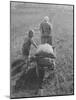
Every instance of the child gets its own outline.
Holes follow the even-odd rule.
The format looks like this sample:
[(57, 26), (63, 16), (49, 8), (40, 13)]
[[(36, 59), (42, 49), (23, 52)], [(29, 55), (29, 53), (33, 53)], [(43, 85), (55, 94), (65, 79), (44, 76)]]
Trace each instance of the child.
[(37, 46), (33, 40), (32, 37), (33, 39), (33, 35), (34, 31), (33, 30), (29, 30), (28, 35), (28, 36), (29, 37), (25, 38), (22, 49), (22, 53), (24, 58), (27, 63), (28, 63), (28, 59), (30, 51), (31, 45), (32, 43), (36, 49), (37, 47)]

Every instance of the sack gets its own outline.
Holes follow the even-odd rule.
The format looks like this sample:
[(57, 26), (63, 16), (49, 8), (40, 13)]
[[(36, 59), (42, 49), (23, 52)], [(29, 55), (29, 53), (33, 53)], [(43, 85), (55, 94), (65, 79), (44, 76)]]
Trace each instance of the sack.
[(47, 58), (42, 58), (38, 59), (38, 64), (44, 67), (46, 67), (50, 66), (50, 68), (52, 64), (53, 66), (54, 60), (55, 59)]
[(43, 44), (39, 45), (37, 51), (36, 50), (35, 56), (41, 57), (45, 58), (44, 57), (54, 58), (53, 59), (56, 57), (53, 50), (52, 46), (47, 43), (45, 44)]

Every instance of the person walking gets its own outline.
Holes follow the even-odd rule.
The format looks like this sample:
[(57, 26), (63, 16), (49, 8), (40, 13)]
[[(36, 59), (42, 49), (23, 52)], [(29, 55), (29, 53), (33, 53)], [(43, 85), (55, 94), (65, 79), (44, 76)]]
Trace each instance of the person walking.
[(40, 28), (41, 38), (41, 42), (42, 44), (46, 43), (50, 43), (48, 44), (52, 45), (52, 25), (49, 20), (49, 17), (47, 16), (45, 16), (43, 20), (40, 24)]

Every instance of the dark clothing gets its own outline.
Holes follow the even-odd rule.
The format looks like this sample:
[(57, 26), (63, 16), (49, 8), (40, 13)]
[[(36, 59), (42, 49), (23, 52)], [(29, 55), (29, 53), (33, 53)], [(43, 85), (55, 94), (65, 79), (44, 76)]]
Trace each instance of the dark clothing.
[(22, 49), (22, 53), (25, 58), (28, 58), (30, 52), (31, 44), (36, 48), (37, 48), (37, 46), (34, 40), (30, 38), (26, 38), (24, 41), (24, 43)]
[(23, 56), (29, 56), (29, 53), (31, 45), (31, 40), (29, 39), (27, 39), (25, 43), (23, 45), (22, 50)]
[(41, 42), (42, 44), (46, 43), (50, 43), (48, 44), (52, 45), (52, 38), (51, 33), (52, 27), (50, 23), (46, 22), (42, 22), (40, 25), (41, 38)]
[(52, 45), (52, 36), (41, 36), (41, 43), (44, 44), (42, 43), (47, 43), (51, 45)]
[(41, 22), (40, 29), (42, 31), (42, 35), (46, 36), (51, 34), (51, 24), (46, 22), (43, 22), (42, 24)]

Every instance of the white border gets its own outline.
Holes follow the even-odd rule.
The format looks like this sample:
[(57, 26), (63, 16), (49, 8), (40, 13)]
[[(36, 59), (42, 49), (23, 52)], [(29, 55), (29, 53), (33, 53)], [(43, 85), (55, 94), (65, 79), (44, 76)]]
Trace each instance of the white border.
[[(10, 41), (10, 7), (9, 9), (10, 5), (10, 1), (8, 0), (1, 0), (0, 3), (0, 100), (8, 100), (9, 98), (9, 88), (10, 90), (9, 85), (10, 87), (9, 81), (10, 81), (9, 79), (10, 73), (9, 69), (10, 70), (9, 60), (10, 58), (10, 54), (9, 56), (10, 51), (8, 50), (10, 50), (9, 43), (10, 45), (9, 39)], [(48, 3), (52, 3), (67, 4), (72, 4), (76, 5), (76, 4), (75, 0), (24, 0), (21, 1), (29, 2), (35, 2)], [(49, 99), (58, 100), (65, 100), (63, 99), (68, 100), (66, 99), (71, 100), (73, 100), (71, 99), (75, 100), (76, 95), (72, 96), (59, 96), (53, 97), (37, 98), (30, 98), (33, 99), (44, 99), (44, 100), (46, 99), (51, 100)], [(22, 0), (14, 0), (15, 1), (20, 1)], [(75, 45), (75, 49), (76, 51), (76, 47)], [(75, 34), (73, 35), (76, 37)], [(76, 15), (76, 10), (75, 13)], [(76, 69), (75, 72), (76, 74)], [(12, 1), (14, 1), (12, 0), (10, 0)], [(75, 31), (73, 32), (75, 33)], [(76, 83), (76, 79), (75, 82)], [(76, 86), (76, 84), (74, 85)], [(75, 42), (76, 44), (76, 41)]]

